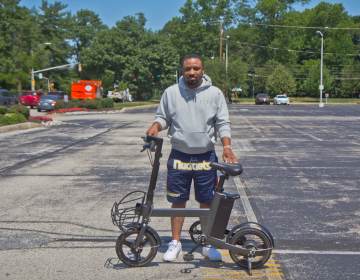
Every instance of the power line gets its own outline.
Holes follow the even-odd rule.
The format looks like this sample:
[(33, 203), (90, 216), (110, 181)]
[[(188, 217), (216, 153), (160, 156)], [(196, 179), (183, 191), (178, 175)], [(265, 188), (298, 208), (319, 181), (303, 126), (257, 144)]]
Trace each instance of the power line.
[(261, 26), (279, 28), (288, 28), (303, 29), (307, 29), (320, 30), (318, 29), (325, 30), (359, 30), (360, 32), (360, 28), (358, 27), (338, 27), (316, 26), (318, 27), (312, 26), (306, 26), (288, 25), (269, 24), (268, 24), (248, 22), (240, 22), (240, 23), (249, 25), (250, 27), (257, 26)]
[[(277, 50), (282, 50), (290, 52), (303, 53), (318, 54), (321, 52), (317, 51), (305, 51), (289, 49), (272, 47), (263, 45), (255, 44), (244, 42), (236, 42), (239, 44), (244, 45), (253, 46), (261, 48), (266, 48), (271, 49), (276, 51)], [(324, 52), (324, 55), (337, 55), (337, 53)], [(360, 56), (360, 52), (359, 54), (342, 54), (348, 56), (352, 56), (357, 57), (355, 56)]]
[[(360, 78), (346, 78), (338, 76), (332, 77), (333, 80), (360, 80)], [(309, 75), (304, 75), (306, 76), (293, 76), (294, 80), (307, 80), (309, 77)], [(259, 74), (255, 74), (250, 76), (265, 78), (267, 78), (271, 75), (270, 74), (266, 75)]]

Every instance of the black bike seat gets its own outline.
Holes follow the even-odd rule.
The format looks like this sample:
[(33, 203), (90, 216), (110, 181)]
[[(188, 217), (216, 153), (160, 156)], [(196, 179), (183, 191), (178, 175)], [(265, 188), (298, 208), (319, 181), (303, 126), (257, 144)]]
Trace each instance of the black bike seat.
[(242, 165), (239, 163), (225, 163), (211, 162), (210, 165), (212, 168), (218, 170), (224, 174), (226, 174), (230, 176), (235, 176), (240, 175), (243, 171)]
[(238, 194), (223, 192), (224, 193), (221, 193), (225, 195), (227, 199), (232, 199), (234, 200), (240, 198), (240, 195)]

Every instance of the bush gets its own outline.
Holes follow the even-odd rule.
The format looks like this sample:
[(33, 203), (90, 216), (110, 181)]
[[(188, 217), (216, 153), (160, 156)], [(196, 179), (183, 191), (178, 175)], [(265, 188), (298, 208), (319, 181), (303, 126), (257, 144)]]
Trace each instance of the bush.
[(8, 109), (6, 107), (0, 106), (0, 115), (6, 114), (8, 111)]
[(28, 119), (30, 115), (30, 111), (26, 106), (20, 105), (13, 105), (15, 106), (11, 106), (8, 110), (8, 112), (15, 113), (23, 114), (22, 115), (26, 118), (24, 119)]
[(103, 98), (105, 99), (100, 99), (102, 109), (103, 108), (113, 108), (114, 106), (114, 102), (112, 98)]
[(61, 101), (57, 101), (55, 108), (57, 110), (65, 108), (80, 108), (93, 109), (112, 108), (114, 107), (114, 103), (112, 99), (110, 98), (105, 98), (103, 99), (95, 99), (75, 100), (71, 100), (68, 102)]
[(0, 125), (8, 125), (20, 123), (28, 121), (27, 120), (23, 114), (19, 113), (7, 113), (3, 115), (0, 115)]
[(96, 99), (87, 99), (89, 100), (84, 100), (84, 108), (91, 109), (97, 109), (101, 108), (101, 104), (100, 100)]
[(67, 103), (62, 100), (57, 100), (55, 104), (54, 109), (67, 108), (68, 103), (69, 103), (71, 102), (67, 102)]

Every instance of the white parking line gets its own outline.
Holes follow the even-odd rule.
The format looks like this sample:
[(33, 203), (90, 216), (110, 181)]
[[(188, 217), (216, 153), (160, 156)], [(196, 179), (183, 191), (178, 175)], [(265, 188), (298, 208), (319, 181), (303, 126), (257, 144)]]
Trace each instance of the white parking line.
[(352, 251), (345, 251), (323, 250), (324, 251), (316, 250), (276, 250), (276, 249), (272, 252), (279, 254), (303, 254), (322, 255), (360, 255), (360, 252)]
[(241, 181), (239, 176), (235, 176), (237, 177), (233, 177), (235, 184), (240, 195), (241, 200), (243, 205), (246, 216), (249, 222), (255, 222), (257, 223), (258, 221), (251, 205), (245, 190), (245, 186)]
[(256, 126), (252, 124), (252, 123), (248, 118), (244, 117), (243, 120), (254, 130), (258, 133), (260, 134), (262, 133), (260, 129)]
[(302, 135), (307, 136), (314, 140), (322, 142), (324, 140), (311, 134), (295, 128), (291, 126), (282, 124), (279, 124), (279, 126), (285, 128), (283, 129), (292, 130), (294, 132), (298, 133)]

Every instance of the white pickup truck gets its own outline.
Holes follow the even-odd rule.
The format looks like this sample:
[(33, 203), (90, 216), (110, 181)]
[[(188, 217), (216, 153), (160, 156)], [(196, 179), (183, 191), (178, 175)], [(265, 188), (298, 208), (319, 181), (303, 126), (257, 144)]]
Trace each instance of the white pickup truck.
[(130, 94), (128, 89), (121, 91), (108, 91), (107, 97), (110, 98), (111, 98), (115, 101), (113, 102), (132, 102), (133, 100), (132, 95)]

